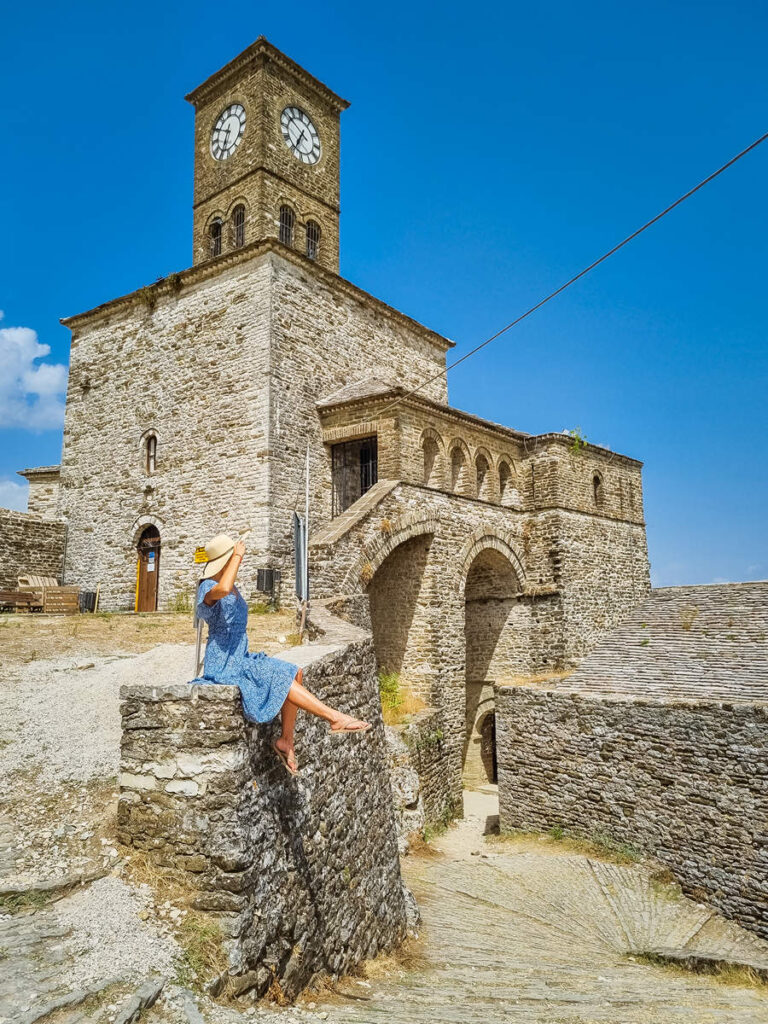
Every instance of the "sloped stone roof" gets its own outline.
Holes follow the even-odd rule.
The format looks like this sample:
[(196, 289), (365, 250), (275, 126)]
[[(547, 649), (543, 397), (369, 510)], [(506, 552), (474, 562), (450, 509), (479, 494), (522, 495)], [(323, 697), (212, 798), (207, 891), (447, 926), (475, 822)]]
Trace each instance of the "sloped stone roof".
[(347, 402), (360, 400), (395, 393), (399, 386), (393, 381), (388, 381), (377, 378), (368, 378), (350, 383), (319, 400), (316, 404), (317, 408), (326, 408)]
[(60, 472), (60, 465), (43, 466), (24, 469), (17, 471), (17, 475), (21, 475), (27, 478), (31, 476), (55, 474)]
[(597, 696), (613, 695), (628, 699), (691, 700), (699, 702), (768, 703), (768, 582), (658, 588), (584, 660), (576, 672), (554, 685), (557, 689)]

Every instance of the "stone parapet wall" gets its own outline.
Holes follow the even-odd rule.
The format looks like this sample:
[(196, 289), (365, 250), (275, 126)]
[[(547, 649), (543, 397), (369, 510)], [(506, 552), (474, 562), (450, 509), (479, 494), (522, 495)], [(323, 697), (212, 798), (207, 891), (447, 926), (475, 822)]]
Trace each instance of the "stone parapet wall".
[(724, 914), (768, 938), (768, 850), (765, 827), (768, 816), (768, 707), (761, 705), (621, 700), (515, 687), (497, 689), (496, 716), (501, 828), (547, 830), (558, 826), (583, 837), (600, 834), (618, 842), (635, 844), (669, 866), (687, 892), (712, 904)]
[(428, 709), (415, 714), (412, 720), (400, 728), (400, 735), (409, 753), (409, 764), (418, 774), (426, 821), (428, 824), (441, 822), (461, 812), (461, 786), (451, 768), (451, 761), (445, 756), (446, 746), (444, 715), (439, 711)]
[(275, 978), (286, 995), (293, 996), (319, 972), (340, 974), (400, 942), (406, 931), (405, 900), (400, 876), (391, 789), (372, 642), (363, 632), (347, 624), (324, 644), (295, 649), (285, 656), (303, 666), (305, 682), (320, 698), (374, 723), (369, 734), (331, 736), (326, 723), (299, 713), (296, 753), (303, 772), (299, 779), (290, 778), (269, 746), (277, 725), (250, 726), (244, 721), (238, 688), (210, 685), (155, 687), (140, 684), (122, 690), (123, 739), (119, 831), (121, 841), (150, 852), (156, 864), (181, 871), (196, 894), (194, 907), (215, 913), (227, 940), (233, 989), (262, 993)]
[(20, 575), (28, 574), (53, 577), (61, 581), (66, 543), (67, 527), (65, 523), (46, 520), (34, 515), (4, 509), (0, 509), (0, 589), (15, 589)]

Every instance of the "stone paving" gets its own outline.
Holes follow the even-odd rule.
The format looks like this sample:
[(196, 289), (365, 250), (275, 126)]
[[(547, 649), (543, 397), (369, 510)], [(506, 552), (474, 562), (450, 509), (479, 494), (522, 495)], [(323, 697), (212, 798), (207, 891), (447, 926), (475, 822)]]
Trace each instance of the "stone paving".
[[(703, 975), (667, 969), (633, 959), (638, 953), (672, 949), (700, 956), (744, 960), (768, 968), (768, 944), (653, 880), (645, 865), (622, 866), (560, 851), (556, 844), (521, 841), (485, 841), (481, 834), (496, 805), (493, 795), (467, 794), (466, 819), (435, 842), (435, 853), (406, 859), (406, 873), (423, 911), (423, 931), (413, 960), (382, 969), (375, 964), (366, 978), (347, 979), (328, 1001), (312, 996), (295, 1008), (221, 1007), (204, 998), (198, 1001), (169, 979), (156, 1005), (142, 1010), (140, 1019), (151, 1024), (232, 1024), (257, 1019), (282, 1024), (373, 1024), (390, 1019), (401, 1024), (683, 1024), (763, 1024), (768, 1018), (768, 989), (725, 985)], [(127, 1021), (142, 991), (154, 989), (150, 979), (100, 979), (87, 1001), (55, 1008), (86, 993), (72, 993), (72, 966), (62, 922), (66, 900), (35, 911), (0, 916), (0, 1023), (5, 1024), (68, 1024)], [(0, 834), (0, 858), (9, 858)]]
[(582, 856), (534, 851), (530, 843), (518, 844), (485, 844), (478, 838), (487, 808), (475, 793), (465, 822), (437, 842), (442, 858), (412, 860), (406, 873), (423, 913), (424, 959), (417, 970), (402, 971), (375, 983), (364, 1001), (335, 1009), (335, 1020), (359, 1024), (390, 1020), (403, 1024), (482, 1024), (516, 1022), (534, 1024), (742, 1024), (768, 1021), (768, 990), (727, 986), (702, 975), (684, 973), (633, 961), (631, 955), (669, 947), (721, 957), (740, 957), (768, 965), (768, 944), (685, 898), (673, 898), (668, 890), (653, 884), (646, 868), (639, 866), (621, 867)]

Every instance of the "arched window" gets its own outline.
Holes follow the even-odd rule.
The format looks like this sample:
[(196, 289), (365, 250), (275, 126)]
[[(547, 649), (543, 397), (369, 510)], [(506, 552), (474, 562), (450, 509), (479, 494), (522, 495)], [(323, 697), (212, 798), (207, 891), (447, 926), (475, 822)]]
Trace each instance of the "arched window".
[(455, 445), (451, 452), (451, 487), (453, 491), (463, 489), (466, 463), (464, 452), (460, 445)]
[(221, 219), (217, 218), (212, 223), (210, 229), (210, 244), (211, 256), (215, 257), (221, 254), (222, 250), (222, 223)]
[(595, 474), (593, 477), (593, 492), (594, 502), (597, 507), (602, 506), (604, 498), (603, 482), (599, 474)]
[(440, 486), (438, 478), (439, 474), (439, 456), (440, 450), (437, 442), (433, 437), (425, 437), (422, 445), (424, 458), (423, 477), (423, 482), (425, 485)]
[(293, 246), (293, 241), (295, 217), (293, 209), (287, 205), (281, 205), (279, 212), (279, 239), (281, 243), (289, 246)]
[(240, 204), (235, 207), (232, 215), (234, 245), (237, 249), (245, 244), (245, 221), (246, 217), (244, 205)]
[(154, 433), (150, 433), (146, 436), (145, 443), (145, 472), (150, 475), (156, 472), (157, 450), (157, 437)]
[(317, 259), (320, 241), (320, 227), (318, 223), (312, 220), (308, 220), (306, 226), (306, 255), (313, 260)]
[(501, 462), (499, 466), (499, 499), (502, 505), (509, 501), (511, 486), (511, 470), (509, 464), (505, 462)]
[(487, 492), (489, 481), (489, 464), (486, 458), (483, 454), (478, 454), (475, 461), (476, 473), (476, 493), (478, 497), (484, 498), (488, 498)]

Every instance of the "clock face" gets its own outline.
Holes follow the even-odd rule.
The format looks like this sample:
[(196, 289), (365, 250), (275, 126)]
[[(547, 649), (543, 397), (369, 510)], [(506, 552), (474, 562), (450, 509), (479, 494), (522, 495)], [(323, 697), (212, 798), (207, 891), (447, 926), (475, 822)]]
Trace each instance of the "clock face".
[(241, 104), (235, 103), (227, 107), (220, 115), (216, 122), (211, 135), (210, 148), (212, 156), (218, 160), (225, 160), (231, 157), (243, 137), (246, 120), (245, 110)]
[(291, 106), (283, 110), (280, 121), (282, 134), (286, 144), (296, 158), (307, 164), (314, 164), (319, 160), (322, 152), (319, 138), (316, 128), (307, 114), (297, 107)]

